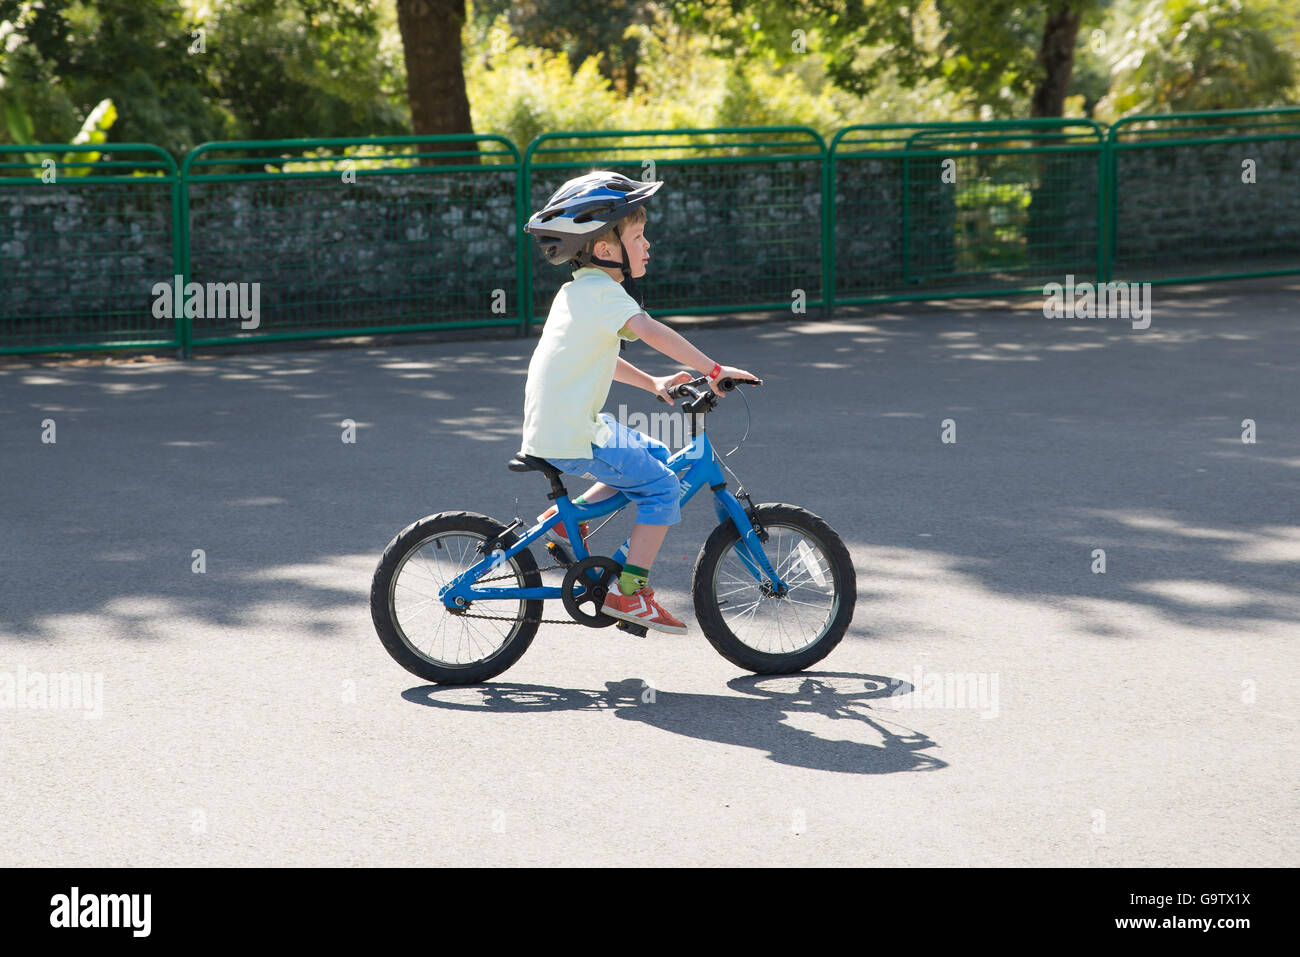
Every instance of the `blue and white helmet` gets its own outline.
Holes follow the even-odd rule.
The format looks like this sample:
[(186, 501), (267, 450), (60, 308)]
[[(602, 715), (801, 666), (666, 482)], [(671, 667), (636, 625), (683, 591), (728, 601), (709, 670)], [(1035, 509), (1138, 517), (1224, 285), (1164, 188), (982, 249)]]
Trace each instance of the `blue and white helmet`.
[(621, 220), (644, 203), (663, 185), (662, 181), (641, 183), (613, 171), (594, 171), (566, 182), (552, 195), (543, 209), (533, 214), (523, 229), (535, 237), (548, 261), (557, 265), (573, 262), (586, 263), (580, 251), (593, 236)]

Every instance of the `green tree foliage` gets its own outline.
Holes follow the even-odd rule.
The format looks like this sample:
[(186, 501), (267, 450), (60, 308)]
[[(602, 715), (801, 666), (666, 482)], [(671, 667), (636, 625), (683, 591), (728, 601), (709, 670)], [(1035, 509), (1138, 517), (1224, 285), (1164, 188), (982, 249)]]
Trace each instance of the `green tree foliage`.
[[(992, 116), (1026, 116), (1030, 105), (1047, 85), (1068, 83), (1075, 28), (1097, 21), (1103, 0), (878, 0), (725, 0), (721, 4), (703, 0), (677, 0), (673, 7), (683, 22), (715, 34), (720, 55), (746, 58), (763, 52), (787, 63), (800, 54), (797, 41), (802, 32), (808, 51), (824, 59), (829, 78), (838, 88), (868, 97), (888, 75), (906, 87), (941, 79), (962, 96), (966, 106)], [(1061, 18), (1073, 18), (1073, 26), (1062, 25)], [(1065, 41), (1044, 44), (1044, 37)]]
[(472, 112), (473, 127), (477, 132), (501, 134), (522, 147), (541, 132), (552, 130), (597, 130), (626, 128), (635, 118), (634, 103), (613, 91), (608, 80), (599, 73), (595, 59), (588, 59), (573, 70), (566, 54), (521, 45), (504, 28), (504, 19), (498, 18), (496, 26), (465, 38), (466, 86)]
[(1171, 112), (1260, 107), (1285, 103), (1296, 82), (1295, 52), (1286, 46), (1296, 39), (1298, 4), (1247, 3), (1242, 0), (1155, 0), (1144, 7), (1124, 37), (1124, 43), (1114, 63), (1111, 90), (1099, 106), (1099, 115), (1108, 120), (1136, 113)]
[(158, 144), (178, 156), (202, 142), (213, 139), (382, 134), (409, 131), (399, 52), (391, 43), (392, 12), (387, 6), (340, 0), (226, 0), (209, 9), (177, 0), (0, 0), (0, 84), (0, 101), (7, 115), (30, 117), (32, 134), (40, 141), (69, 142), (99, 102), (111, 98), (119, 116), (108, 137), (113, 142), (137, 141)]
[(652, 22), (631, 28), (639, 45), (637, 89), (625, 97), (598, 69), (594, 57), (576, 64), (564, 53), (526, 45), (517, 39), (503, 16), (492, 22), (471, 15), (464, 37), (466, 80), (476, 131), (503, 134), (522, 146), (540, 132), (551, 130), (669, 129), (756, 125), (808, 125), (825, 135), (852, 123), (887, 122), (896, 119), (939, 120), (963, 116), (960, 104), (941, 81), (924, 81), (908, 88), (893, 72), (885, 72), (870, 97), (860, 97), (834, 86), (820, 57), (804, 56), (783, 64), (769, 56), (752, 56), (733, 63), (715, 54), (714, 35), (684, 26), (661, 10)]
[(210, 101), (201, 64), (188, 55), (189, 25), (178, 3), (159, 0), (0, 0), (0, 19), (7, 26), (1, 73), (4, 79), (3, 97), (8, 110), (25, 112), (31, 118), (33, 134), (42, 141), (68, 142), (99, 103), (110, 98), (119, 113), (110, 140), (151, 142), (178, 152), (227, 128), (222, 111)]
[(636, 88), (642, 48), (634, 29), (651, 23), (659, 5), (648, 0), (480, 0), (474, 6), (478, 33), (487, 28), (507, 31), (520, 44), (566, 55), (568, 62), (576, 68), (591, 58), (596, 58), (599, 71), (620, 93), (628, 94)]
[[(1079, 15), (1064, 113), (1110, 120), (1136, 112), (1261, 106), (1295, 100), (1300, 93), (1300, 0), (583, 0), (479, 0), (466, 8), (462, 62), (474, 129), (504, 134), (522, 146), (540, 131), (801, 124), (825, 133), (855, 123), (1029, 116), (1046, 74), (1042, 42), (1051, 16), (1072, 11)], [(160, 144), (178, 156), (203, 140), (406, 133), (412, 129), (396, 0), (0, 0), (0, 140), (71, 142), (99, 106), (109, 100), (118, 118), (104, 133), (110, 142), (140, 141)]]
[(241, 138), (264, 139), (307, 137), (395, 135), (410, 131), (399, 51), (384, 43), (382, 30), (393, 17), (382, 18), (380, 5), (333, 0), (226, 0), (201, 22), (206, 32), (206, 53), (208, 82), (219, 103), (234, 119), (234, 134)]

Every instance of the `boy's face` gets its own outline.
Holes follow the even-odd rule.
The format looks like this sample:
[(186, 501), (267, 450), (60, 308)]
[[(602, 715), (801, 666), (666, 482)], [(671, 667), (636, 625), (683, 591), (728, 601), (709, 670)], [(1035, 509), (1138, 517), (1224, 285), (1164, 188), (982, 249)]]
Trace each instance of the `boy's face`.
[[(650, 242), (644, 236), (645, 222), (626, 228), (621, 236), (627, 252), (629, 265), (632, 277), (639, 279), (645, 275), (649, 259)], [(617, 261), (622, 260), (622, 252), (616, 244), (610, 243), (605, 257)]]

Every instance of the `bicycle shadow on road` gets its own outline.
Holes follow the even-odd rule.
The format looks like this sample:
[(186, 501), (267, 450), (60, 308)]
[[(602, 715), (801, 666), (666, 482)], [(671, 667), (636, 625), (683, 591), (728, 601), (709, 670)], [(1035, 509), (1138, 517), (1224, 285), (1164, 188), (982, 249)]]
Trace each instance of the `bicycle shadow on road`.
[[(612, 709), (617, 717), (681, 735), (767, 752), (768, 759), (791, 766), (853, 774), (879, 774), (947, 768), (947, 762), (922, 751), (938, 746), (928, 735), (873, 714), (868, 701), (913, 692), (910, 682), (873, 675), (819, 672), (780, 676), (744, 676), (727, 682), (741, 696), (665, 692), (636, 677), (607, 683), (605, 692), (525, 684), (502, 683), (468, 686), (425, 685), (405, 690), (401, 696), (412, 703), (443, 709), (511, 713)], [(809, 714), (818, 725), (827, 719), (849, 722), (842, 737), (831, 738), (793, 724)]]

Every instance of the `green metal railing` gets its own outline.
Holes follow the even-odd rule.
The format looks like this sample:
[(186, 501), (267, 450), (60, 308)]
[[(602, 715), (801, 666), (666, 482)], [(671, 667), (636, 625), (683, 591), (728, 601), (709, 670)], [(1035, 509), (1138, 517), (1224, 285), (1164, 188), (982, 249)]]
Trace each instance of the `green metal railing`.
[(1126, 281), (1179, 282), (1285, 275), (1300, 271), (1300, 107), (1289, 108), (1134, 116), (1121, 119), (1109, 130), (1109, 207), (1112, 213), (1108, 273)]
[(1087, 120), (1045, 119), (972, 123), (879, 124), (850, 127), (837, 133), (831, 142), (826, 169), (830, 213), (826, 241), (832, 273), (833, 303), (857, 303), (962, 296), (1008, 295), (1042, 290), (1043, 283), (1070, 273), (1095, 277), (1104, 271), (1104, 217), (1105, 133), (1098, 124)]
[[(691, 314), (746, 309), (789, 309), (801, 290), (803, 306), (823, 305), (822, 217), (825, 209), (822, 174), (826, 152), (824, 140), (810, 127), (789, 126), (542, 134), (531, 142), (524, 154), (526, 196), (533, 209), (539, 209), (564, 181), (592, 168), (609, 168), (641, 181), (664, 180), (667, 186), (655, 198), (653, 219), (647, 230), (653, 269), (653, 311), (660, 313)], [(545, 311), (557, 288), (570, 277), (568, 271), (548, 264), (535, 247), (527, 256), (529, 288), (534, 290), (524, 328)]]
[(187, 155), (183, 163), (186, 280), (209, 290), (209, 284), (258, 283), (260, 314), (255, 321), (225, 311), (192, 319), (186, 346), (333, 336), (349, 336), (518, 324), (522, 279), (520, 155), (514, 145), (500, 136), (481, 135), (319, 139), (207, 143)]
[(1079, 119), (866, 125), (840, 130), (828, 144), (809, 127), (778, 127), (547, 133), (520, 150), (498, 135), (205, 143), (177, 164), (164, 150), (145, 144), (0, 146), (0, 353), (175, 347), (184, 356), (196, 345), (484, 327), (532, 328), (569, 271), (547, 264), (521, 227), (563, 181), (595, 167), (667, 182), (651, 210), (649, 306), (656, 315), (787, 309), (797, 321), (800, 301), (827, 316), (836, 304), (1034, 293), (1072, 273), (1079, 279), (1175, 282), (1300, 274), (1300, 107), (1129, 117), (1109, 128)]
[(0, 145), (0, 336), (0, 353), (29, 353), (117, 348), (166, 348), (179, 346), (184, 320), (172, 314), (168, 297), (156, 285), (171, 282), (183, 257), (179, 176), (170, 154), (152, 144)]

